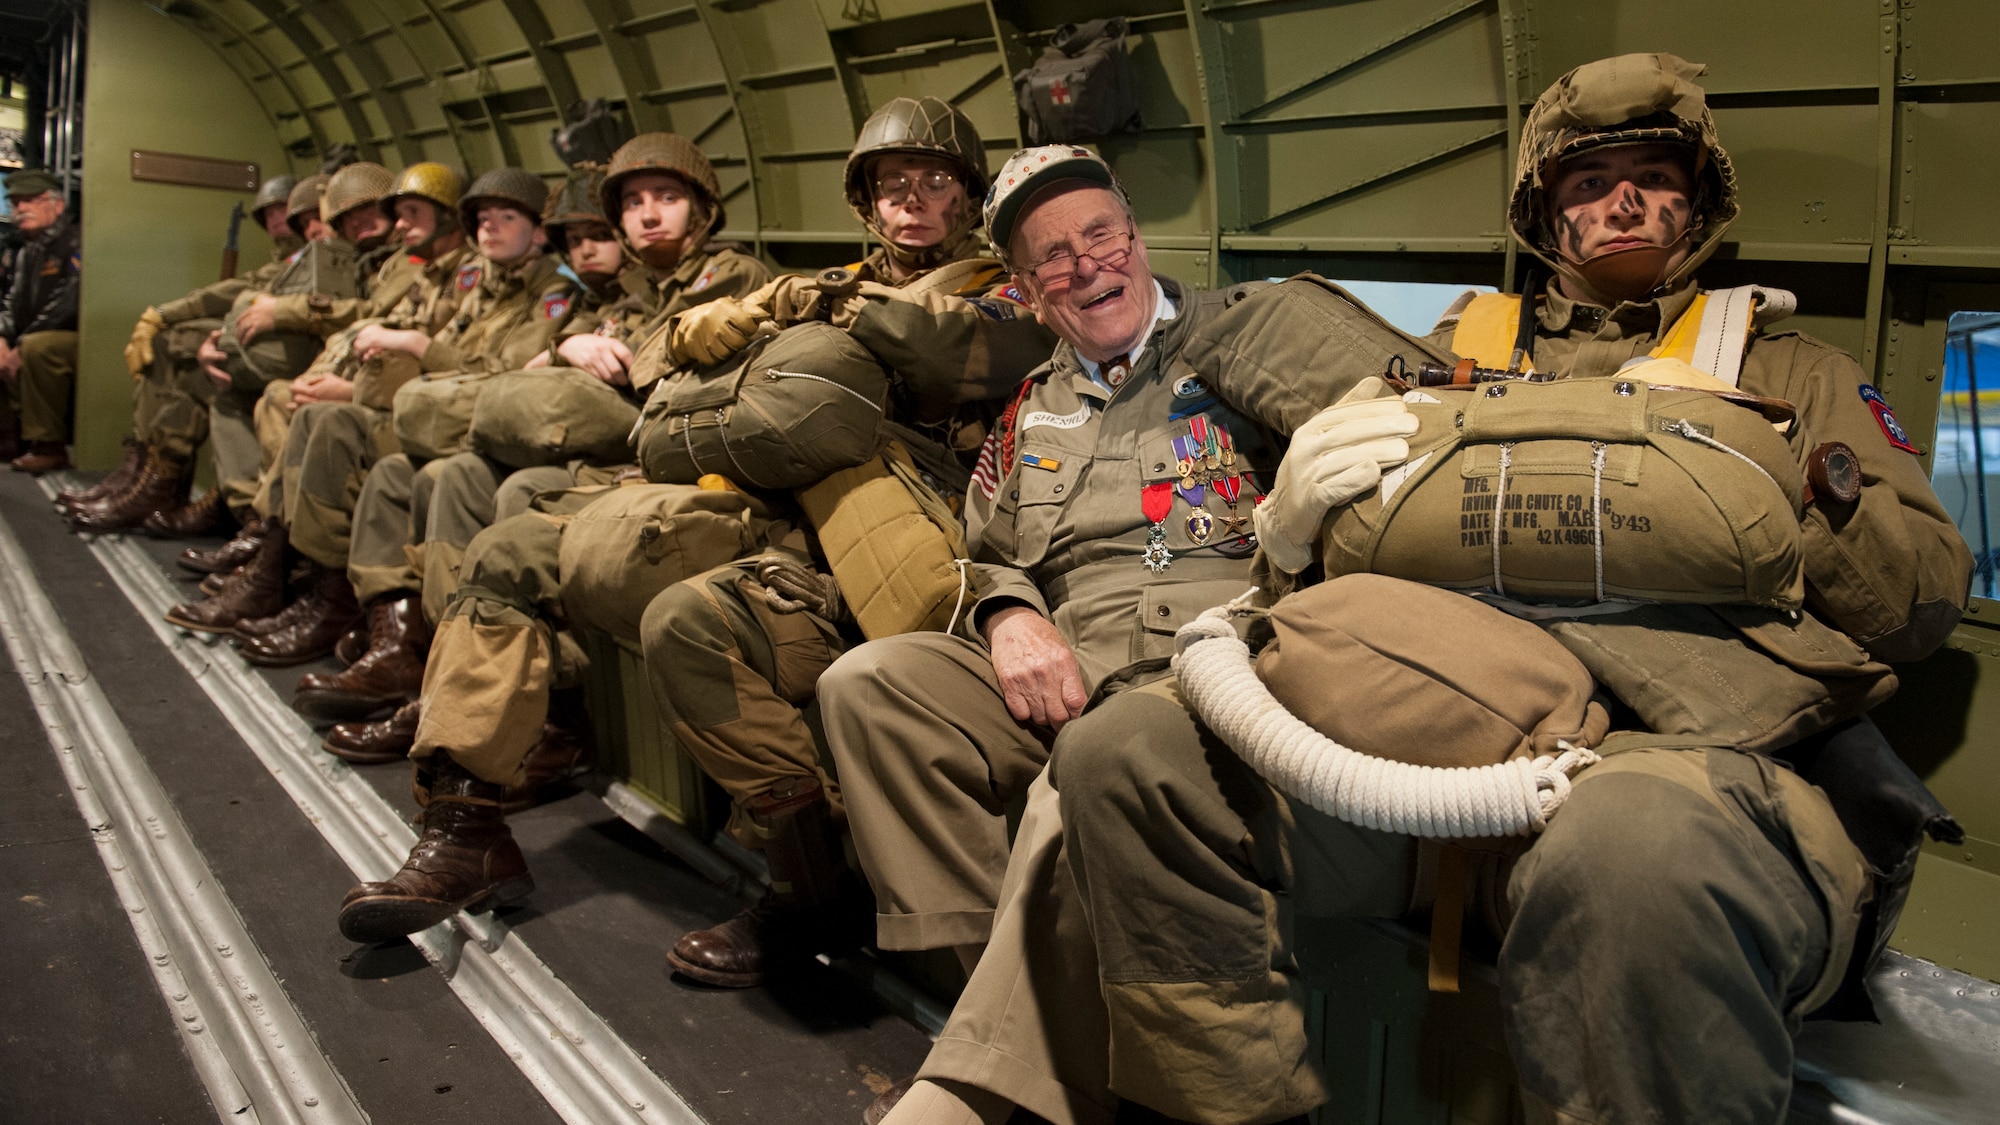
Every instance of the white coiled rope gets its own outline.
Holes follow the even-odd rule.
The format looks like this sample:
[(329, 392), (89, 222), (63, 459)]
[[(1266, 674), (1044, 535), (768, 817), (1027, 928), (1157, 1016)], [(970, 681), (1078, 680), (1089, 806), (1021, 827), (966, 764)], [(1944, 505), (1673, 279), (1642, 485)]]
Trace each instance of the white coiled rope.
[(1367, 755), (1331, 740), (1287, 711), (1255, 674), (1247, 645), (1238, 637), (1228, 618), (1242, 611), (1249, 595), (1205, 611), (1177, 631), (1175, 664), (1181, 689), (1203, 720), (1259, 774), (1276, 787), (1338, 820), (1382, 831), (1441, 839), (1522, 835), (1540, 832), (1570, 794), (1573, 774), (1601, 759), (1591, 750), (1559, 741), (1563, 753), (1472, 768), (1429, 767)]

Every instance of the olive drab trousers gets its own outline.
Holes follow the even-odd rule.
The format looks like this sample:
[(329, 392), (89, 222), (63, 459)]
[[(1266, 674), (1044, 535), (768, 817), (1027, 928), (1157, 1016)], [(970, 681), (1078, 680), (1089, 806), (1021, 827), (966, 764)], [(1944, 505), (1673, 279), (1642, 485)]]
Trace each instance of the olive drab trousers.
[(260, 518), (283, 517), (283, 460), (290, 433), (292, 416), (291, 380), (274, 380), (266, 386), (253, 405), (251, 416), (252, 430), (258, 453), (258, 468), (250, 508)]
[(729, 831), (746, 848), (763, 845), (741, 810), (785, 779), (805, 776), (821, 783), (837, 818), (842, 815), (841, 791), (821, 763), (817, 744), (801, 710), (812, 702), (821, 675), (847, 647), (835, 625), (807, 612), (782, 613), (769, 604), (752, 569), (753, 559), (719, 567), (667, 587), (647, 606), (639, 628), (646, 666), (663, 722), (699, 767), (729, 793), (733, 808)]
[(496, 523), (473, 539), (464, 556), (460, 587), (432, 637), (421, 695), (423, 713), (410, 757), (421, 761), (442, 750), (466, 770), (491, 783), (514, 786), (525, 782), (524, 760), (539, 740), (548, 711), (550, 693), (563, 662), (552, 622), (561, 618), (562, 593), (559, 563), (561, 536), (570, 516), (588, 502), (589, 496), (569, 496), (569, 511), (529, 511)]
[(134, 437), (182, 464), (192, 459), (201, 445), (208, 439), (210, 428), (210, 405), (221, 389), (198, 363), (197, 349), (207, 333), (221, 326), (221, 320), (205, 318), (176, 324), (154, 339), (155, 361), (135, 380), (133, 422)]
[(387, 567), (393, 549), (403, 551), (392, 576), (387, 570), (364, 581), (356, 571), (364, 556), (359, 528), (350, 569), (358, 592), (365, 600), (374, 591), (421, 590), (425, 614), (434, 623), (442, 618), (456, 589), (466, 550), (474, 537), (499, 519), (526, 512), (536, 495), (576, 487), (578, 475), (562, 465), (517, 470), (471, 451), (426, 463), (413, 477), (407, 538), (399, 544), (369, 544), (365, 558), (381, 557)]
[(984, 645), (957, 636), (927, 632), (892, 636), (858, 647), (841, 658), (821, 679), (819, 688), (829, 747), (835, 758), (857, 853), (877, 897), (877, 944), (886, 949), (928, 949), (973, 945), (987, 941), (1009, 856), (1007, 809), (1023, 798), (1047, 759), (1049, 733), (1023, 725), (1010, 716)]
[[(1046, 778), (1057, 808), (1024, 820), (988, 949), (921, 1074), (988, 1088), (1057, 1123), (1107, 1120), (1121, 1097), (1189, 1122), (1271, 1122), (1309, 1111), (1327, 1097), (1323, 1079), (1308, 1056), (1306, 994), (1291, 947), (1292, 916), (1398, 915), (1410, 901), (1415, 841), (1350, 826), (1279, 795), (1200, 726), (1169, 679), (1115, 696), (1063, 730)], [(1581, 775), (1570, 799), (1497, 887), (1507, 919), (1500, 964), (1506, 1036), (1529, 1101), (1575, 1122), (1781, 1121), (1791, 1088), (1792, 1032), (1839, 984), (1867, 892), (1866, 868), (1821, 794), (1771, 761), (1728, 750), (1637, 748), (1613, 754)], [(1059, 939), (1079, 924), (1088, 936), (1080, 946)], [(1077, 962), (1089, 960), (1094, 980), (1078, 981)]]
[(21, 437), (23, 441), (69, 443), (72, 435), (78, 334), (75, 330), (52, 330), (26, 334), (16, 343), (21, 357), (16, 376)]
[(347, 566), (353, 532), (354, 513), (369, 470), (380, 457), (394, 450), (395, 436), (389, 412), (345, 403), (310, 403), (294, 412), (282, 459), (284, 520), (290, 529), (290, 544), (315, 563), (344, 570)]

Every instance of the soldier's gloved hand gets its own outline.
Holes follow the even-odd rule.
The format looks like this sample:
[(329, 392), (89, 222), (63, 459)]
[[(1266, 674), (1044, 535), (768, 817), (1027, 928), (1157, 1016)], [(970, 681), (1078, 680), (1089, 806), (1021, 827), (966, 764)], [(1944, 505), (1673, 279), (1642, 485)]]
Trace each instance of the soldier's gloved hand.
[(685, 311), (676, 317), (669, 347), (673, 359), (678, 363), (708, 366), (722, 361), (746, 346), (756, 331), (761, 318), (756, 310), (733, 298), (718, 298)]
[(779, 613), (809, 612), (831, 621), (841, 620), (847, 610), (833, 576), (820, 574), (809, 565), (787, 555), (771, 555), (759, 560), (754, 573), (764, 586), (766, 602)]
[(148, 307), (136, 323), (129, 341), (124, 350), (124, 357), (131, 375), (136, 379), (141, 378), (146, 370), (151, 367), (155, 360), (154, 339), (166, 326), (163, 316), (156, 307)]
[(1407, 439), (1418, 431), (1418, 420), (1379, 377), (1363, 379), (1334, 405), (1322, 410), (1295, 432), (1269, 493), (1254, 511), (1259, 543), (1272, 564), (1289, 574), (1297, 574), (1313, 563), (1313, 548), (1327, 514), (1336, 507), (1347, 504), (1379, 484), (1383, 470), (1404, 462), (1410, 454)]

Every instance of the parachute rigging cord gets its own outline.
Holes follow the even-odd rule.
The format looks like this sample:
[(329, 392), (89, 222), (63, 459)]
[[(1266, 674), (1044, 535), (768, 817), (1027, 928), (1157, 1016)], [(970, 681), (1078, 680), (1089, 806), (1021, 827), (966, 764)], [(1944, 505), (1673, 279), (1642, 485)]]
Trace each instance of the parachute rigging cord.
[(1478, 768), (1427, 767), (1363, 754), (1329, 739), (1287, 711), (1254, 672), (1248, 647), (1236, 634), (1229, 618), (1243, 612), (1254, 589), (1234, 601), (1205, 611), (1177, 630), (1175, 666), (1182, 690), (1205, 722), (1260, 775), (1279, 789), (1340, 820), (1376, 830), (1434, 838), (1513, 836), (1539, 833), (1571, 793), (1573, 774), (1601, 759), (1592, 750), (1560, 741), (1560, 755), (1516, 759)]

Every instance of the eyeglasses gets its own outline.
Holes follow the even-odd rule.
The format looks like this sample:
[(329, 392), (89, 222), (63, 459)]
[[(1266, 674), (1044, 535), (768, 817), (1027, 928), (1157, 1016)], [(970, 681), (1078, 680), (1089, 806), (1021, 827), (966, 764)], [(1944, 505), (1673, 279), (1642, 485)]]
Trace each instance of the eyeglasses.
[(914, 189), (920, 190), (926, 200), (936, 202), (944, 199), (958, 179), (952, 172), (933, 169), (914, 177), (898, 173), (878, 179), (874, 185), (878, 198), (885, 199), (894, 204), (903, 204)]
[(1031, 268), (1034, 275), (1043, 286), (1057, 285), (1074, 278), (1083, 258), (1090, 258), (1101, 268), (1115, 269), (1123, 265), (1129, 255), (1135, 233), (1129, 225), (1125, 229), (1100, 233), (1089, 240), (1079, 252), (1063, 247), (1056, 248)]

